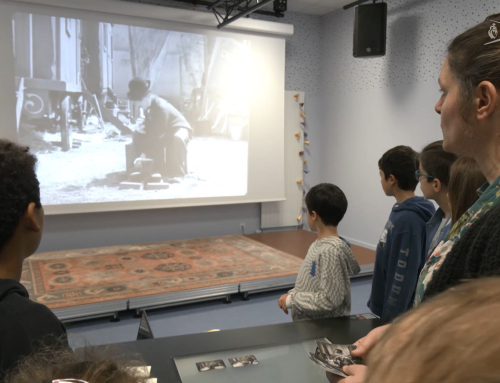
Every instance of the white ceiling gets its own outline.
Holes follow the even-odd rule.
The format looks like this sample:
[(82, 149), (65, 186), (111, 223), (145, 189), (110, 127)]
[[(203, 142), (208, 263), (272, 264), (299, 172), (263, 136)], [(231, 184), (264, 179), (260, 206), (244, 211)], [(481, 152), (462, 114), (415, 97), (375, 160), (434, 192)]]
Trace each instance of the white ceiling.
[(303, 13), (313, 15), (325, 15), (341, 9), (342, 7), (355, 1), (356, 0), (288, 0), (287, 7), (288, 11), (295, 12)]

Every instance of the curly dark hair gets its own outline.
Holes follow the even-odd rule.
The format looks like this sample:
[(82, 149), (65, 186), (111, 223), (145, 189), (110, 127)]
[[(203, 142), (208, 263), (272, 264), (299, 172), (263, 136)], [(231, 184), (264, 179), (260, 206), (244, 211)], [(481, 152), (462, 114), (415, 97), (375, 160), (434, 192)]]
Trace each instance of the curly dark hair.
[(30, 203), (34, 202), (37, 208), (41, 208), (40, 193), (39, 182), (36, 175), (37, 158), (29, 152), (29, 148), (25, 147), (4, 139), (0, 139), (0, 251), (4, 246), (10, 240), (23, 214)]

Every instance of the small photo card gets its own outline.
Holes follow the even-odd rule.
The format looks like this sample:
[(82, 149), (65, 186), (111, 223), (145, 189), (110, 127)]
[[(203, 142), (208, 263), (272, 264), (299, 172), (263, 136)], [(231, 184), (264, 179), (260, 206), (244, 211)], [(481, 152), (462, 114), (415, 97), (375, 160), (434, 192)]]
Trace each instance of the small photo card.
[(226, 369), (226, 366), (223, 360), (217, 360), (213, 361), (208, 361), (195, 363), (199, 372), (204, 372), (214, 370), (219, 370)]
[(233, 358), (229, 358), (229, 361), (233, 367), (238, 368), (236, 367), (241, 367), (260, 364), (259, 363), (259, 362), (255, 356), (254, 355), (251, 355), (247, 356)]

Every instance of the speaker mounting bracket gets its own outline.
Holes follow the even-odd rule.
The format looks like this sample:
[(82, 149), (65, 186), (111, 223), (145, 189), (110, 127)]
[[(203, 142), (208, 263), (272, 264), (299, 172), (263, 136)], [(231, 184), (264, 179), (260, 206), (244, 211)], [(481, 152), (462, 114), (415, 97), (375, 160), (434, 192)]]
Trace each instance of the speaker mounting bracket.
[[(217, 28), (220, 29), (241, 18), (249, 16), (251, 13), (255, 12), (273, 2), (275, 0), (257, 0), (254, 4), (254, 0), (217, 0), (206, 7), (213, 12), (218, 22)], [(276, 17), (282, 17), (285, 15), (280, 12), (271, 13)]]
[[(367, 2), (372, 1), (372, 0), (357, 0), (359, 1), (355, 1), (352, 3), (348, 4), (343, 7), (344, 10), (346, 10), (359, 5), (363, 4)], [(378, 0), (373, 0), (373, 3), (374, 3)]]

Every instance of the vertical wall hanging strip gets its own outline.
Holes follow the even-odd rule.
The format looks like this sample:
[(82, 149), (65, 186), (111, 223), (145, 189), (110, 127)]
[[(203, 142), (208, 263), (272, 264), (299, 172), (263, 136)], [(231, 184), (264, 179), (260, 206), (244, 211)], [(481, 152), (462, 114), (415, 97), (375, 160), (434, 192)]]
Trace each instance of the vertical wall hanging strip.
[(285, 227), (296, 227), (303, 228), (304, 214), (302, 209), (304, 205), (304, 177), (306, 174), (304, 166), (307, 162), (304, 156), (304, 137), (305, 118), (300, 116), (305, 115), (304, 104), (305, 95), (304, 92), (290, 91), (285, 91), (284, 97), (285, 101), (284, 110), (285, 114), (284, 135), (284, 176), (285, 200), (274, 202), (266, 202), (262, 203), (261, 216), (261, 228), (265, 229)]
[[(303, 131), (299, 137), (303, 137), (304, 139), (308, 136), (305, 130), (307, 125), (306, 124), (305, 102), (299, 102), (299, 110), (301, 122), (299, 128), (301, 127)], [(307, 210), (305, 204), (305, 196), (307, 192), (305, 188), (305, 184), (302, 182), (302, 186), (304, 198), (302, 200), (302, 210), (301, 219), (304, 214), (307, 214)], [(304, 175), (308, 174), (311, 171), (307, 167), (307, 161), (304, 157), (304, 151), (302, 151), (300, 155), (302, 159), (303, 163), (303, 171)], [(304, 229), (304, 223), (302, 219), (298, 226), (298, 229)], [(305, 145), (309, 146), (310, 142), (303, 140), (302, 149)]]

